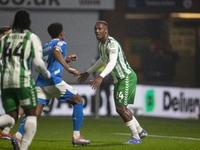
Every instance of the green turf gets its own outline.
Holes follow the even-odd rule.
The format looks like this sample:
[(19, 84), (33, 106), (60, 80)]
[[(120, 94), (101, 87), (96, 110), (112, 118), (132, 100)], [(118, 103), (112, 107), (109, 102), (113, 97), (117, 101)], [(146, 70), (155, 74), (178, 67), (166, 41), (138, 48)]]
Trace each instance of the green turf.
[[(72, 132), (72, 122), (71, 117), (41, 117), (38, 123), (38, 129), (35, 137), (29, 149), (30, 150), (83, 150), (87, 149), (94, 150), (144, 150), (200, 150), (200, 120), (187, 120), (169, 119), (146, 117), (139, 117), (137, 118), (143, 128), (147, 130), (150, 136), (142, 139), (142, 144), (132, 145), (124, 145), (120, 143), (128, 141), (130, 137), (129, 132), (128, 128), (124, 124), (120, 117), (101, 117), (97, 120), (93, 117), (87, 117), (87, 115), (84, 119), (83, 125), (81, 129), (81, 134), (87, 139), (91, 140), (91, 144), (87, 146), (74, 146), (71, 144)], [(8, 150), (12, 149), (10, 141), (6, 140), (0, 140), (0, 150)], [(153, 137), (153, 135), (167, 136), (172, 137), (181, 137), (196, 138), (192, 140), (170, 138), (166, 137)], [(19, 123), (11, 131), (12, 135), (18, 129)], [(117, 133), (122, 133), (123, 135), (115, 134)]]

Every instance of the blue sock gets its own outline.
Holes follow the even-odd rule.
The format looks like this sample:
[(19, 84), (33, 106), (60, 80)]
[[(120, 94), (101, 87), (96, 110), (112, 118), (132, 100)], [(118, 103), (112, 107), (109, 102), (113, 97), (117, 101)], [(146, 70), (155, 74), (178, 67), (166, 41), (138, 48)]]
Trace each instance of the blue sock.
[(73, 112), (72, 118), (73, 120), (73, 130), (80, 131), (80, 127), (82, 126), (83, 118), (83, 104), (74, 104), (73, 107), (74, 107)]
[(20, 132), (23, 137), (23, 132), (24, 126), (26, 119), (24, 119), (21, 124), (18, 130), (18, 132)]

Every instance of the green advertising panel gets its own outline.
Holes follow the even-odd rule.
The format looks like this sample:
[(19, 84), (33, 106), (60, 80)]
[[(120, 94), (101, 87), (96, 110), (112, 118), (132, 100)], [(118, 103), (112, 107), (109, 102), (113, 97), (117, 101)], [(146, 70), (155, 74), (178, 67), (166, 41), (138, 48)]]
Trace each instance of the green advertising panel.
[(155, 101), (154, 90), (148, 90), (145, 95), (145, 104), (146, 112), (152, 112), (155, 106)]

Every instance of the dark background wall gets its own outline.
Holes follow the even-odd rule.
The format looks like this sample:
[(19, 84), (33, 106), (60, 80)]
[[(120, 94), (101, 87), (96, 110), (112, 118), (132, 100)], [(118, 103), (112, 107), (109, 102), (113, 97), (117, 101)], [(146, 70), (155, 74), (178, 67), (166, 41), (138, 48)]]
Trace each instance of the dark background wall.
[[(173, 86), (196, 87), (200, 86), (200, 51), (199, 47), (200, 35), (200, 19), (185, 19), (172, 17), (171, 13), (189, 12), (194, 13), (200, 12), (200, 1), (196, 0), (187, 1), (175, 1), (173, 0), (169, 1), (156, 1), (158, 5), (162, 2), (163, 5), (159, 6), (147, 6), (144, 2), (151, 2), (151, 0), (143, 1), (145, 0), (117, 0), (115, 4), (115, 10), (111, 11), (100, 11), (100, 19), (105, 20), (109, 23), (109, 34), (119, 41), (131, 66), (138, 75), (138, 83), (141, 84), (166, 85)], [(147, 52), (154, 51), (151, 55)], [(169, 5), (169, 2), (174, 5)]]

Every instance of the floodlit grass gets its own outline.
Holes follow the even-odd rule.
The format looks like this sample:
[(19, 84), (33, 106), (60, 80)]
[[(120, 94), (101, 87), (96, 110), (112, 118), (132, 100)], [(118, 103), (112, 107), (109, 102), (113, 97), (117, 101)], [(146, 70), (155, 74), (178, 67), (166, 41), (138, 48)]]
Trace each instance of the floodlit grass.
[[(200, 120), (185, 120), (160, 118), (144, 117), (137, 117), (137, 118), (141, 125), (150, 135), (142, 140), (142, 144), (132, 145), (123, 145), (122, 143), (127, 141), (130, 139), (129, 130), (125, 125), (120, 117), (101, 117), (97, 120), (93, 117), (85, 117), (81, 130), (81, 134), (87, 139), (91, 140), (91, 144), (87, 146), (74, 146), (71, 144), (72, 136), (72, 132), (73, 126), (71, 117), (60, 117), (41, 117), (38, 123), (38, 129), (35, 137), (29, 149), (30, 150), (83, 150), (87, 149), (94, 150), (200, 150)], [(9, 140), (0, 140), (0, 150), (9, 150), (13, 148)], [(15, 133), (19, 125), (19, 123), (12, 129), (11, 134)], [(178, 137), (185, 137), (182, 139)], [(188, 138), (194, 138), (192, 139), (186, 139)], [(22, 120), (20, 118), (19, 122)]]

